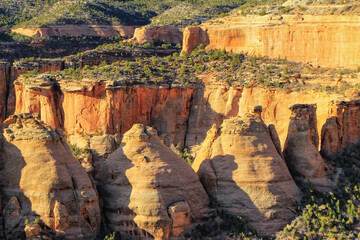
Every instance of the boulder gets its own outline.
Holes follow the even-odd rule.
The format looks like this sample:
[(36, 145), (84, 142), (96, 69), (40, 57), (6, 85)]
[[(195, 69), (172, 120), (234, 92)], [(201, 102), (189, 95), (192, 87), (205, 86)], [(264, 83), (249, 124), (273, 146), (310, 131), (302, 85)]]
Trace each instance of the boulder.
[(188, 164), (160, 141), (155, 129), (136, 123), (124, 136), (119, 148), (104, 161), (96, 176), (99, 192), (103, 198), (106, 223), (110, 230), (144, 238), (149, 237), (157, 239), (168, 239), (172, 236), (180, 236), (193, 224), (209, 216), (209, 199), (195, 172)]
[(290, 174), (285, 162), (278, 152), (273, 142), (268, 128), (261, 119), (261, 107), (255, 107), (252, 112), (242, 116), (224, 120), (223, 124), (219, 127), (215, 125), (209, 130), (206, 138), (192, 166), (199, 176), (214, 206), (219, 210), (232, 215), (244, 217), (249, 223), (249, 227), (265, 235), (271, 234), (283, 228), (295, 215), (293, 210), (300, 198), (300, 193)]

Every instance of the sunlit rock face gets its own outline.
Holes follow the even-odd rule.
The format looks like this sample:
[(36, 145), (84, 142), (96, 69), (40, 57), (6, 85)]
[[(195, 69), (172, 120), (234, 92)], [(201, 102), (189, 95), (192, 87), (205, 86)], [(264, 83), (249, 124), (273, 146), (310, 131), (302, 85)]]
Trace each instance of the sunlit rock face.
[(321, 134), (321, 152), (322, 156), (330, 159), (335, 157), (339, 154), (345, 149), (350, 147), (358, 143), (360, 139), (360, 100), (352, 100), (348, 101), (340, 99), (337, 99), (330, 102), (329, 113), (329, 117), (326, 122), (323, 126)]
[(1, 166), (0, 171), (4, 226), (7, 239), (14, 237), (23, 231), (25, 219), (32, 221), (37, 217), (47, 226), (49, 231), (58, 236), (65, 236), (69, 239), (81, 239), (94, 237), (100, 229), (101, 217), (98, 196), (86, 172), (72, 155), (67, 145), (62, 143), (58, 134), (47, 125), (41, 122), (37, 116), (26, 114), (12, 115), (5, 121), (3, 127), (3, 137), (1, 143), (1, 156), (0, 160)]
[(167, 239), (172, 236), (179, 236), (193, 223), (198, 222), (209, 215), (209, 199), (195, 172), (188, 164), (160, 141), (155, 129), (136, 123), (124, 136), (119, 148), (105, 161), (98, 171), (96, 178), (98, 182), (99, 191), (104, 203), (104, 213), (107, 226), (113, 231), (119, 231), (123, 234), (137, 236), (144, 238)]
[[(206, 138), (192, 166), (199, 176), (212, 202), (217, 209), (233, 215), (241, 216), (249, 221), (249, 226), (262, 234), (270, 234), (284, 227), (294, 215), (293, 209), (300, 197), (299, 191), (292, 178), (284, 160), (279, 154), (271, 137), (269, 129), (263, 122), (260, 116), (262, 107), (255, 107), (253, 113), (248, 113), (243, 116), (224, 120), (223, 124), (219, 128), (215, 125), (209, 130)], [(271, 131), (274, 141), (279, 142), (273, 127)]]
[(316, 105), (314, 104), (295, 104), (290, 107), (291, 113), (288, 133), (284, 148), (283, 154), (285, 158), (291, 173), (295, 180), (306, 182), (309, 181), (319, 190), (330, 190), (332, 185), (328, 174), (330, 174), (326, 165), (318, 150), (319, 142), (319, 138), (317, 130)]
[(253, 55), (269, 56), (271, 58), (286, 58), (293, 61), (309, 63), (322, 66), (331, 67), (345, 67), (356, 68), (358, 65), (358, 57), (360, 53), (360, 43), (357, 39), (359, 38), (360, 34), (359, 16), (320, 16), (302, 15), (301, 17), (293, 15), (284, 15), (280, 18), (269, 18), (269, 16), (241, 16), (222, 18), (212, 22), (210, 21), (196, 27), (189, 27), (184, 30), (183, 48), (183, 52), (189, 53), (193, 50), (200, 44), (204, 44), (207, 49), (224, 49), (228, 52), (239, 53), (243, 52)]
[(175, 44), (182, 43), (183, 37), (183, 33), (181, 28), (168, 26), (161, 26), (163, 27), (155, 26), (144, 26), (146, 27), (136, 28), (135, 31), (133, 38), (132, 38), (126, 41), (137, 44), (144, 44), (148, 43), (153, 44), (160, 42), (166, 43), (169, 44)]

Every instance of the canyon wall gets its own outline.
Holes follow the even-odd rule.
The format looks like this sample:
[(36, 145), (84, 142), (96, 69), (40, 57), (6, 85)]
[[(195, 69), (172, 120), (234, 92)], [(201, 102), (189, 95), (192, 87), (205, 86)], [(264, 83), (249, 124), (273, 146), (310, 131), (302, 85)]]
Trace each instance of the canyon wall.
[(58, 26), (40, 27), (36, 27), (22, 28), (24, 27), (10, 29), (12, 30), (10, 31), (27, 36), (34, 37), (47, 37), (70, 36), (77, 37), (86, 36), (95, 36), (106, 37), (117, 36), (119, 35), (123, 37), (132, 37), (135, 30), (135, 26), (121, 26), (99, 25), (100, 26), (92, 25), (62, 25)]
[(292, 61), (308, 63), (325, 67), (342, 67), (355, 68), (359, 66), (360, 44), (358, 40), (360, 37), (360, 17), (356, 16), (315, 16), (305, 15), (301, 16), (289, 15), (285, 15), (280, 18), (272, 18), (268, 16), (255, 16), (223, 18), (214, 20), (197, 27), (190, 27), (184, 30), (183, 51), (188, 53), (195, 49), (197, 45), (204, 44), (207, 49), (224, 49), (229, 52), (240, 53), (244, 52), (253, 55), (258, 55), (267, 56), (271, 58), (286, 58)]
[[(221, 124), (224, 119), (246, 114), (251, 105), (263, 105), (262, 117), (267, 125), (274, 125), (278, 133), (282, 147), (288, 134), (289, 120), (291, 114), (290, 105), (300, 103), (317, 105), (317, 130), (319, 135), (324, 125), (333, 114), (331, 101), (340, 97), (337, 93), (318, 92), (310, 90), (296, 91), (281, 89), (273, 89), (257, 87), (245, 88), (230, 87), (217, 82), (206, 83), (203, 87), (195, 85), (180, 86), (170, 85), (139, 85), (129, 86), (123, 85), (117, 86), (110, 82), (85, 80), (79, 83), (50, 80), (45, 75), (37, 78), (32, 78), (27, 82), (21, 77), (15, 82), (16, 94), (16, 113), (26, 112), (33, 113), (40, 113), (42, 120), (55, 128), (60, 128), (71, 134), (87, 133), (122, 134), (129, 130), (133, 124), (138, 123), (149, 124), (157, 129), (160, 137), (168, 146), (180, 144), (184, 146), (194, 146), (203, 142), (207, 132), (213, 124)], [(359, 120), (358, 111), (346, 119)], [(360, 135), (359, 131), (354, 131), (351, 139), (355, 139)], [(347, 141), (341, 147), (351, 142)]]

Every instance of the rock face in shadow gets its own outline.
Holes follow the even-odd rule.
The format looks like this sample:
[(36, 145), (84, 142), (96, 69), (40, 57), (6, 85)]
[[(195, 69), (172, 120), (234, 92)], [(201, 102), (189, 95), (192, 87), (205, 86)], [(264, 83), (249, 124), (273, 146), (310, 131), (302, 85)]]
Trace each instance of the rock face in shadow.
[(189, 165), (169, 148), (162, 144), (158, 137), (155, 129), (137, 123), (125, 134), (119, 148), (103, 163), (98, 172), (96, 178), (98, 182), (99, 191), (104, 203), (104, 213), (107, 225), (111, 231), (117, 231), (134, 236), (138, 235), (143, 238), (150, 237), (157, 239), (167, 239), (171, 236), (181, 235), (192, 223), (200, 221), (209, 214), (209, 201), (208, 197), (196, 174)]
[(224, 120), (220, 128), (215, 125), (209, 130), (206, 138), (192, 166), (199, 176), (212, 202), (218, 209), (230, 214), (243, 217), (249, 221), (249, 226), (262, 234), (270, 234), (284, 227), (294, 215), (292, 208), (295, 207), (300, 197), (300, 193), (291, 176), (285, 162), (279, 154), (271, 138), (269, 129), (263, 122), (260, 116), (262, 107), (256, 107), (254, 112), (243, 116)]
[(318, 150), (319, 140), (317, 129), (316, 108), (316, 104), (296, 104), (289, 107), (292, 112), (290, 119), (290, 123), (287, 138), (284, 147), (283, 154), (291, 173), (295, 180), (305, 181), (311, 181), (316, 189), (321, 190), (330, 190), (332, 184), (329, 178), (326, 164), (325, 163)]
[(6, 115), (7, 95), (8, 81), (10, 73), (10, 63), (8, 62), (1, 62), (0, 60), (0, 123), (5, 120)]
[(147, 27), (136, 28), (135, 31), (133, 38), (129, 39), (128, 42), (131, 42), (137, 44), (144, 44), (148, 43), (153, 44), (159, 42), (161, 42), (169, 44), (175, 44), (182, 43), (183, 37), (183, 33), (181, 28), (168, 26), (159, 27), (155, 26), (145, 26)]
[(31, 221), (38, 217), (47, 227), (58, 236), (66, 235), (68, 239), (79, 239), (92, 237), (99, 231), (101, 219), (98, 196), (87, 173), (72, 155), (69, 147), (61, 142), (58, 134), (47, 125), (39, 121), (36, 116), (26, 114), (12, 115), (4, 122), (0, 174), (2, 178), (1, 190), (2, 194), (4, 224), (6, 237), (10, 238), (23, 231), (25, 218)]
[(322, 156), (330, 159), (335, 157), (345, 149), (345, 148), (350, 147), (358, 142), (360, 138), (360, 100), (353, 100), (347, 101), (339, 99), (330, 102), (329, 113), (329, 117), (326, 122), (323, 126), (321, 133), (321, 152)]

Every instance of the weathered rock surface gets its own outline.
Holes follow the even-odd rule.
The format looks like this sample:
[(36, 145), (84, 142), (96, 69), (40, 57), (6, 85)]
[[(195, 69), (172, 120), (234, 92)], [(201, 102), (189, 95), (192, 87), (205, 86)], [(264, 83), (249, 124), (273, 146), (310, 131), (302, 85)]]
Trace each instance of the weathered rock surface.
[(169, 44), (175, 44), (182, 43), (183, 39), (183, 33), (181, 28), (168, 26), (164, 27), (150, 26), (144, 26), (146, 27), (136, 28), (135, 31), (133, 38), (129, 39), (128, 42), (130, 42), (138, 44), (143, 44), (148, 43), (153, 44), (157, 42), (163, 42)]
[(212, 202), (219, 210), (223, 210), (229, 214), (243, 217), (249, 221), (249, 226), (264, 234), (270, 234), (284, 227), (294, 215), (292, 208), (295, 207), (300, 197), (299, 191), (292, 178), (284, 160), (278, 153), (270, 135), (268, 128), (263, 122), (260, 116), (260, 109), (255, 109), (254, 113), (249, 113), (243, 116), (224, 120), (220, 128), (215, 125), (209, 130), (206, 138), (192, 166), (199, 176)]
[(39, 121), (37, 116), (25, 114), (11, 116), (4, 122), (3, 131), (4, 137), (2, 142), (1, 169), (2, 182), (1, 187), (3, 208), (3, 214), (6, 238), (10, 238), (23, 231), (25, 219), (33, 220), (39, 216), (44, 224), (58, 235), (64, 234), (70, 239), (80, 239), (94, 236), (99, 229), (101, 220), (98, 196), (86, 172), (71, 154), (70, 149), (59, 140), (59, 135), (48, 126)]
[(50, 71), (60, 71), (64, 69), (64, 61), (60, 60), (52, 60), (43, 60), (31, 62), (22, 61), (14, 62), (11, 68), (11, 74), (8, 79), (8, 86), (9, 84), (7, 103), (7, 109), (6, 116), (9, 116), (15, 113), (16, 101), (16, 96), (15, 91), (14, 82), (20, 75), (28, 73), (30, 71), (36, 71), (39, 73), (44, 73)]
[(319, 16), (303, 15), (299, 17), (292, 15), (285, 15), (280, 18), (270, 20), (268, 16), (264, 16), (230, 17), (218, 19), (200, 26), (187, 28), (184, 32), (183, 51), (188, 53), (195, 49), (198, 44), (205, 44), (207, 49), (224, 49), (229, 52), (240, 53), (242, 52), (276, 58), (280, 57), (295, 61), (330, 67), (345, 67), (356, 68), (358, 65), (358, 57), (360, 53), (360, 44), (357, 40), (360, 36), (359, 16)]
[(79, 133), (86, 133), (123, 134), (128, 130), (136, 123), (149, 123), (157, 129), (161, 138), (168, 146), (180, 143), (184, 143), (185, 139), (187, 124), (187, 120), (190, 112), (190, 106), (194, 93), (197, 88), (192, 86), (182, 87), (171, 87), (167, 85), (159, 86), (139, 86), (141, 85), (112, 87), (103, 81), (96, 82), (66, 83), (61, 82), (59, 85), (53, 81), (40, 76), (40, 78), (32, 79), (32, 83), (24, 84), (24, 79), (18, 79), (15, 84), (17, 100), (16, 113), (24, 112), (35, 113), (40, 113), (41, 119), (48, 124), (55, 128), (62, 128), (70, 134)]
[(335, 100), (330, 102), (329, 117), (326, 122), (323, 126), (321, 134), (321, 153), (324, 157), (329, 158), (333, 158), (343, 150), (348, 147), (350, 147), (358, 142), (360, 138), (360, 100), (352, 100), (348, 101), (340, 99)]
[(329, 176), (329, 173), (326, 165), (318, 150), (319, 140), (319, 136), (317, 130), (316, 105), (304, 104), (295, 104), (290, 107), (292, 114), (290, 118), (290, 121), (288, 133), (284, 148), (283, 154), (291, 173), (295, 180), (306, 181), (312, 182), (313, 186), (319, 190), (330, 190), (332, 186)]
[(198, 177), (189, 165), (161, 142), (158, 137), (155, 129), (136, 123), (124, 136), (120, 146), (101, 166), (96, 177), (99, 190), (104, 202), (104, 212), (107, 226), (113, 231), (118, 231), (131, 235), (139, 235), (144, 238), (151, 237), (158, 239), (167, 239), (171, 236), (178, 236), (186, 230), (193, 223), (207, 217), (209, 200)]
[(106, 37), (117, 36), (119, 35), (125, 37), (132, 37), (134, 33), (135, 27), (133, 26), (120, 26), (98, 25), (99, 26), (91, 25), (73, 25), (69, 24), (67, 25), (51, 26), (47, 27), (35, 28), (14, 28), (10, 31), (17, 33), (27, 36), (34, 37), (43, 37), (66, 36), (71, 36), (75, 37), (84, 36), (95, 36)]

